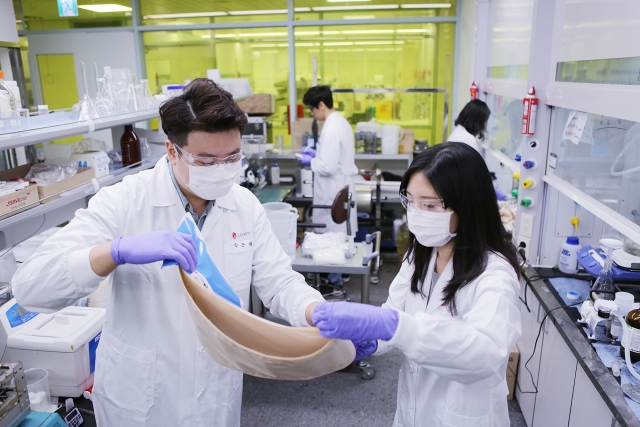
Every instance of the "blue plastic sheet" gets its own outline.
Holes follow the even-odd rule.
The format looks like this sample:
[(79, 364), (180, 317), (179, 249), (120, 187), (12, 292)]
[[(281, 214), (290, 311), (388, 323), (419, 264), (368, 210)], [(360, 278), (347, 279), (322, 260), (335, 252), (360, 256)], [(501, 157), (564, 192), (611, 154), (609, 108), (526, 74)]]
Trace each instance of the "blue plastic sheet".
[[(207, 281), (212, 291), (237, 306), (241, 307), (240, 299), (224, 277), (220, 272), (209, 254), (206, 244), (203, 239), (198, 228), (190, 214), (186, 214), (176, 231), (186, 234), (191, 235), (195, 242), (198, 253), (198, 259), (196, 269)], [(165, 260), (162, 267), (173, 265), (178, 265), (175, 261)], [(190, 271), (187, 273), (194, 273)]]

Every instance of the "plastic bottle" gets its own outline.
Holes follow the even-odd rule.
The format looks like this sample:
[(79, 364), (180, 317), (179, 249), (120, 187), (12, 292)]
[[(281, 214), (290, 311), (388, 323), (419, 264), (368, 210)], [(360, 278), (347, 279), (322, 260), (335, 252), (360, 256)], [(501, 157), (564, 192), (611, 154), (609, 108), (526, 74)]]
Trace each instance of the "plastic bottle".
[(278, 164), (275, 160), (271, 168), (271, 183), (275, 185), (279, 184), (280, 182), (280, 169)]
[(576, 274), (579, 267), (579, 263), (577, 253), (581, 248), (578, 237), (571, 236), (567, 238), (566, 242), (562, 246), (559, 262), (559, 268), (563, 273), (570, 274)]
[[(629, 332), (630, 350), (630, 356), (632, 363), (640, 361), (640, 309), (634, 309), (629, 312), (626, 317), (626, 325), (623, 325), (623, 328), (626, 327), (630, 328)], [(624, 360), (625, 356), (625, 348), (623, 343), (620, 349), (620, 355)]]
[(129, 124), (130, 125), (125, 125), (125, 131), (121, 138), (120, 142), (122, 154), (123, 167), (129, 166), (133, 164), (141, 162), (141, 152), (140, 141), (138, 137), (133, 130), (133, 125)]

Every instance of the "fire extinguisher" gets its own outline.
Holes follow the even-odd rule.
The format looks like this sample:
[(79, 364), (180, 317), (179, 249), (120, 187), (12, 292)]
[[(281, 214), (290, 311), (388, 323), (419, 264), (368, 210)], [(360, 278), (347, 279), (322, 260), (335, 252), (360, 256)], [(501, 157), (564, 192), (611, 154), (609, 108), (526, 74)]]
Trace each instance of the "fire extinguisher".
[(473, 81), (471, 86), (470, 89), (470, 99), (473, 100), (478, 99), (479, 95), (479, 88), (476, 83), (476, 81)]
[(532, 85), (527, 95), (523, 100), (523, 107), (522, 126), (521, 133), (524, 135), (533, 135), (535, 131), (535, 124), (538, 104), (539, 100), (535, 95), (535, 89)]

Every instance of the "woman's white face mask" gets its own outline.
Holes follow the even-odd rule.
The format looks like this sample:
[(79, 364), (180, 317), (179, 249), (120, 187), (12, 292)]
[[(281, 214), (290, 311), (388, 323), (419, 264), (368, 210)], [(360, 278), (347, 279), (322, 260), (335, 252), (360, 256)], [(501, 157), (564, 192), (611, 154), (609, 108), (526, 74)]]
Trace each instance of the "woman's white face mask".
[(408, 228), (414, 235), (420, 244), (427, 247), (439, 247), (444, 245), (450, 241), (457, 233), (450, 233), (451, 219), (453, 212), (445, 212), (439, 213), (420, 210), (414, 208), (407, 211)]
[(183, 182), (192, 193), (205, 200), (215, 200), (227, 194), (231, 189), (242, 168), (241, 161), (231, 163), (208, 166), (195, 166), (188, 163), (183, 160), (182, 156), (178, 156), (184, 164), (188, 167), (189, 173), (189, 178), (187, 182), (178, 172)]

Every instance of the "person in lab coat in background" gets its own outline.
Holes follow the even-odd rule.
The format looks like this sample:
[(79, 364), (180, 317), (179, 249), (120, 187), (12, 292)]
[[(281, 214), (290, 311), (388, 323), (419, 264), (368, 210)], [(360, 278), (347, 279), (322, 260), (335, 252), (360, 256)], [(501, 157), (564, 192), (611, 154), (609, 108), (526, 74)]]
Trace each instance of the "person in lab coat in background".
[(93, 292), (104, 278), (110, 275), (111, 294), (97, 355), (93, 399), (98, 427), (161, 427), (192, 426), (239, 427), (243, 374), (218, 364), (208, 355), (198, 339), (185, 298), (177, 266), (161, 268), (162, 260), (175, 260), (184, 270), (194, 270), (197, 262), (196, 247), (191, 237), (175, 231), (186, 212), (191, 215), (201, 231), (213, 260), (248, 309), (251, 284), (271, 312), (297, 326), (309, 326), (313, 307), (323, 300), (319, 293), (307, 285), (303, 277), (291, 269), (291, 262), (272, 232), (263, 207), (252, 193), (234, 183), (241, 166), (241, 131), (248, 119), (229, 94), (209, 79), (196, 79), (184, 88), (184, 93), (165, 102), (160, 108), (163, 130), (167, 135), (166, 154), (151, 170), (125, 177), (122, 182), (102, 189), (90, 200), (88, 208), (79, 210), (69, 224), (46, 241), (17, 271), (12, 284), (18, 303), (29, 310), (51, 312), (62, 309)]
[[(332, 93), (328, 86), (315, 86), (308, 90), (303, 99), (303, 103), (309, 107), (311, 113), (316, 120), (325, 122), (320, 134), (317, 150), (309, 149), (304, 149), (300, 162), (306, 166), (310, 166), (314, 173), (313, 196), (313, 205), (331, 205), (336, 195), (345, 185), (349, 185), (353, 200), (355, 200), (355, 177), (358, 173), (358, 169), (355, 164), (355, 151), (354, 136), (352, 128), (348, 121), (338, 112), (334, 108)], [(347, 232), (346, 222), (340, 225), (332, 221), (330, 209), (315, 209), (312, 214), (314, 223), (327, 224), (326, 229), (318, 229), (318, 232)], [(357, 232), (357, 214), (355, 205), (351, 210), (350, 220), (352, 236)], [(341, 286), (343, 281), (338, 274), (329, 274), (329, 282), (334, 285)]]
[(480, 147), (477, 140), (485, 138), (487, 123), (489, 119), (491, 112), (486, 103), (477, 99), (469, 102), (464, 107), (455, 121), (456, 126), (451, 135), (447, 138), (447, 142), (461, 142), (469, 145), (480, 153)]
[(476, 151), (464, 144), (449, 142), (428, 149), (416, 157), (401, 181), (401, 198), (407, 212), (410, 233), (408, 247), (400, 271), (391, 284), (387, 302), (381, 307), (345, 302), (322, 303), (315, 308), (312, 319), (324, 337), (352, 340), (356, 346), (358, 359), (395, 348), (405, 353), (400, 375), (394, 427), (509, 427), (506, 374), (510, 352), (521, 336), (520, 314), (516, 304), (519, 293), (519, 267), (515, 248), (502, 224), (489, 172), (483, 159)]

